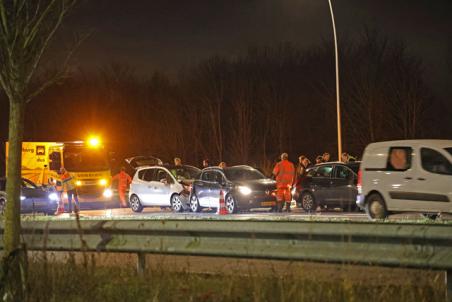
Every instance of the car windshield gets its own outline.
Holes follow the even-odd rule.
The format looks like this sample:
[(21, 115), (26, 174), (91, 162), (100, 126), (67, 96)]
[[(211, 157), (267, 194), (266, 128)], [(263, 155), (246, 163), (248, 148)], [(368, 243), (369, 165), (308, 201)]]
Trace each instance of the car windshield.
[(64, 162), (64, 166), (67, 170), (71, 172), (94, 171), (108, 170), (109, 168), (106, 155), (102, 150), (98, 150), (83, 148), (65, 148), (63, 155)]
[(187, 166), (175, 167), (177, 166), (171, 166), (173, 167), (168, 167), (168, 168), (171, 172), (178, 180), (185, 179), (189, 180), (190, 179), (194, 179), (198, 178), (200, 171), (201, 170), (195, 167)]
[(231, 181), (253, 180), (264, 179), (266, 178), (262, 173), (257, 170), (253, 168), (229, 168), (224, 171), (227, 178)]
[(451, 155), (452, 155), (452, 147), (448, 147), (450, 148), (445, 148), (446, 151)]

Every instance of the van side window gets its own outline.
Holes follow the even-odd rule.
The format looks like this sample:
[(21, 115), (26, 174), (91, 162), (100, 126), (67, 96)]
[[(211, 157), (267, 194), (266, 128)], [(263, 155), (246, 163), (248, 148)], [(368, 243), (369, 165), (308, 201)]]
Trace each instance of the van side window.
[(389, 150), (387, 165), (386, 169), (389, 171), (405, 171), (411, 168), (411, 160), (412, 148), (408, 147), (391, 147)]
[(428, 148), (421, 148), (421, 160), (422, 168), (427, 171), (432, 173), (439, 174), (452, 175), (452, 164), (442, 154), (435, 150)]

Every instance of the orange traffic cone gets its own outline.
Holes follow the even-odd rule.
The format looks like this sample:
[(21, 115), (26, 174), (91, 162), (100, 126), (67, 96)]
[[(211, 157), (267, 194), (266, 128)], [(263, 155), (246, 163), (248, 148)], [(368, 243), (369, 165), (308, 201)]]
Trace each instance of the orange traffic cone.
[(225, 202), (223, 190), (220, 190), (219, 203), (219, 208), (218, 206), (216, 214), (221, 215), (227, 215), (228, 213), (228, 212), (225, 206)]

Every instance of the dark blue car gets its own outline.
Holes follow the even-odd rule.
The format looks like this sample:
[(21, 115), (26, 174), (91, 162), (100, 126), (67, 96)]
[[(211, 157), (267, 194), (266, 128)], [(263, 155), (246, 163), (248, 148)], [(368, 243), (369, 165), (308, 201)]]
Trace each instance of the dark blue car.
[[(49, 189), (42, 187), (38, 186), (29, 180), (25, 179), (22, 179), (21, 190), (21, 213), (42, 213), (50, 215), (54, 215), (56, 211), (58, 206), (58, 202), (59, 198), (57, 193)], [(6, 186), (6, 181), (4, 178), (0, 180), (0, 213), (3, 212), (7, 201), (7, 198), (5, 190)]]

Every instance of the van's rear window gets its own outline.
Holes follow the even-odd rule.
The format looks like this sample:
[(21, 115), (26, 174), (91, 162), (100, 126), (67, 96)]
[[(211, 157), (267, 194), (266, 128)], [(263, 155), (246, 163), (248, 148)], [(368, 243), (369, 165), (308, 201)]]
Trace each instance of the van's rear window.
[(448, 153), (452, 155), (452, 147), (448, 148), (445, 148), (445, 149)]

